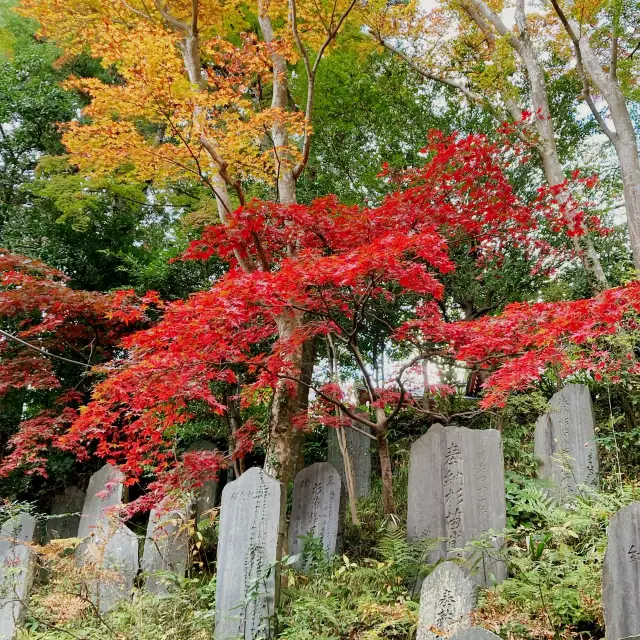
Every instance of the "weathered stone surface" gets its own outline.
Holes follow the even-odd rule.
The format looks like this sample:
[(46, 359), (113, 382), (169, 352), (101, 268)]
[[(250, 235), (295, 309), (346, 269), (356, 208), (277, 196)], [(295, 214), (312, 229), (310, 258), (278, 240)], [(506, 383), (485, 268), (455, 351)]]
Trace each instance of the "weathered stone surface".
[(108, 464), (92, 475), (87, 491), (86, 498), (82, 511), (77, 536), (83, 539), (91, 535), (97, 535), (104, 538), (97, 530), (106, 526), (105, 510), (122, 502), (124, 491), (124, 476), (119, 470)]
[(603, 595), (602, 599), (604, 614), (607, 640), (618, 640), (629, 636), (640, 635), (640, 502), (636, 501), (618, 511), (611, 520), (609, 525), (607, 549), (605, 555), (603, 570)]
[[(292, 509), (289, 527), (289, 555), (303, 554), (303, 542), (300, 537), (311, 534), (315, 537), (321, 539), (327, 557), (335, 553), (340, 520), (341, 478), (336, 468), (328, 462), (322, 462), (313, 464), (299, 472), (295, 478), (292, 499)], [(298, 564), (300, 568), (305, 568), (308, 564), (308, 560), (301, 556)]]
[(447, 636), (470, 625), (470, 615), (477, 603), (477, 587), (464, 573), (458, 566), (451, 562), (443, 562), (423, 582), (421, 590), (417, 640), (433, 640), (442, 635)]
[(165, 593), (168, 589), (168, 585), (162, 574), (168, 572), (175, 573), (179, 577), (183, 577), (187, 566), (189, 554), (189, 538), (187, 526), (188, 516), (188, 509), (178, 509), (171, 511), (167, 511), (162, 502), (158, 509), (151, 509), (145, 541), (141, 567), (145, 575), (145, 588), (152, 593)]
[(80, 521), (80, 515), (83, 509), (86, 493), (78, 487), (70, 486), (60, 493), (54, 496), (49, 516), (46, 521), (44, 541), (45, 543), (55, 539), (74, 538), (78, 536)]
[[(440, 542), (430, 555), (429, 562), (434, 562), (459, 555), (458, 549), (490, 530), (501, 532), (506, 524), (506, 508), (502, 446), (500, 434), (495, 430), (473, 430), (462, 427), (447, 427), (437, 424), (411, 446), (409, 478), (407, 531), (409, 539), (414, 541), (429, 538), (447, 538), (446, 542)], [(506, 575), (504, 563), (482, 556), (467, 558), (473, 567), (472, 577), (479, 584), (486, 585), (502, 581)], [(494, 542), (496, 548), (502, 544), (502, 539), (496, 535)]]
[(93, 536), (86, 538), (76, 551), (76, 561), (78, 565), (84, 567), (96, 575), (87, 580), (87, 586), (91, 594), (91, 599), (101, 613), (105, 613), (115, 608), (120, 601), (131, 598), (134, 581), (139, 569), (139, 543), (138, 538), (125, 524), (119, 523), (115, 527), (115, 531), (111, 532), (104, 538)]
[(270, 621), (277, 599), (279, 578), (274, 568), (281, 550), (286, 493), (282, 485), (259, 468), (252, 468), (244, 473), (239, 479), (227, 485), (222, 493), (217, 560), (217, 580), (215, 640), (239, 639), (253, 640), (258, 636), (271, 637)]
[[(216, 500), (218, 496), (218, 484), (216, 480), (212, 480), (206, 482), (199, 488), (195, 497), (194, 511), (195, 515), (196, 523), (199, 523), (216, 504)], [(199, 440), (188, 447), (187, 451), (214, 451), (219, 448), (212, 442), (205, 440)]]
[(472, 627), (460, 630), (451, 637), (450, 640), (500, 640), (499, 636), (488, 630), (477, 627)]
[[(354, 475), (356, 498), (362, 498), (368, 496), (371, 490), (371, 438), (350, 428), (346, 428), (345, 431), (347, 448), (349, 452)], [(346, 492), (346, 482), (344, 472), (344, 463), (338, 440), (337, 431), (332, 428), (328, 428), (328, 462), (334, 466), (339, 472)], [(364, 431), (368, 431), (368, 427), (358, 424), (357, 426)]]
[(6, 521), (0, 531), (0, 640), (11, 640), (15, 637), (17, 628), (21, 625), (24, 620), (35, 573), (35, 553), (25, 543), (32, 542), (36, 524), (35, 518), (27, 514), (22, 514)]
[(137, 537), (128, 527), (104, 512), (109, 508), (121, 504), (124, 493), (124, 475), (111, 465), (106, 465), (91, 477), (77, 535), (84, 540), (76, 549), (75, 558), (77, 566), (84, 567), (97, 577), (88, 578), (87, 583), (93, 601), (101, 613), (109, 612), (122, 600), (130, 597), (134, 580), (139, 568), (139, 546)]
[(568, 384), (551, 398), (548, 412), (539, 417), (535, 429), (535, 454), (540, 462), (539, 474), (541, 478), (553, 480), (559, 494), (577, 495), (580, 486), (599, 488), (599, 463), (594, 431), (595, 423), (589, 388), (580, 384)]

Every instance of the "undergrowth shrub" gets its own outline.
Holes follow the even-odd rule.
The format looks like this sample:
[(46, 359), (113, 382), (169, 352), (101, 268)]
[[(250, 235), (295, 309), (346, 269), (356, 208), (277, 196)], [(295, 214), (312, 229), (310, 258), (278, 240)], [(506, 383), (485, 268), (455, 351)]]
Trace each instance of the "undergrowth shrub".
[(307, 574), (300, 574), (290, 570), (283, 574), (283, 588), (279, 614), (279, 637), (294, 640), (353, 638), (372, 640), (380, 638), (408, 638), (414, 636), (417, 623), (418, 604), (414, 599), (417, 577), (428, 568), (424, 562), (428, 548), (427, 543), (411, 544), (406, 541), (406, 531), (390, 521), (379, 531), (377, 548), (370, 548), (370, 557), (355, 562), (346, 555), (336, 556), (331, 563), (324, 560), (313, 562)]
[(565, 499), (560, 503), (550, 497), (544, 483), (510, 473), (507, 479), (508, 525), (503, 556), (508, 565), (510, 577), (500, 585), (482, 593), (481, 604), (476, 616), (478, 623), (499, 633), (502, 637), (540, 638), (602, 637), (604, 633), (601, 600), (602, 564), (607, 541), (606, 537), (608, 522), (615, 512), (640, 496), (640, 488), (635, 485), (621, 485), (612, 493), (584, 490), (581, 496)]

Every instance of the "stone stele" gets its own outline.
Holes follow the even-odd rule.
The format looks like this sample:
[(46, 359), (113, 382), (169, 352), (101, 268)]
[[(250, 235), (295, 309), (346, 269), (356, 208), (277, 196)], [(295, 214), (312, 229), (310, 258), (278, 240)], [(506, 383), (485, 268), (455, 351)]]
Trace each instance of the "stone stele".
[(257, 637), (270, 638), (273, 634), (271, 622), (278, 596), (279, 577), (277, 567), (282, 545), (286, 492), (281, 484), (259, 468), (251, 468), (234, 481), (226, 485), (222, 493), (217, 558), (217, 578), (215, 640), (253, 640)]
[(145, 588), (152, 593), (165, 593), (168, 589), (168, 583), (166, 579), (166, 572), (175, 573), (179, 578), (184, 576), (188, 561), (189, 553), (188, 512), (186, 508), (180, 508), (169, 511), (164, 507), (166, 503), (166, 498), (158, 508), (151, 509), (144, 546), (141, 568), (145, 575)]
[(302, 554), (297, 566), (303, 569), (308, 567), (308, 559), (304, 558), (303, 541), (301, 537), (311, 534), (322, 541), (322, 545), (327, 556), (335, 553), (340, 520), (341, 478), (336, 468), (328, 462), (320, 462), (312, 465), (299, 472), (295, 478), (292, 499), (292, 508), (288, 538), (290, 555)]
[(54, 496), (49, 516), (46, 521), (44, 543), (56, 539), (74, 538), (78, 536), (80, 521), (80, 517), (86, 497), (86, 492), (75, 486), (68, 486), (64, 491), (59, 493)]
[(608, 540), (603, 569), (602, 599), (607, 640), (619, 640), (626, 637), (640, 635), (640, 502), (636, 501), (618, 511), (612, 518), (609, 525)]
[(33, 539), (36, 523), (35, 518), (27, 514), (21, 514), (6, 521), (0, 531), (0, 640), (12, 640), (16, 636), (17, 628), (23, 623), (26, 613), (35, 572), (36, 556), (34, 552), (28, 545)]
[(101, 613), (109, 612), (117, 606), (119, 602), (131, 598), (133, 585), (139, 569), (139, 538), (124, 524), (117, 522), (109, 533), (104, 532), (104, 537), (91, 536), (85, 539), (77, 548), (75, 558), (77, 565), (88, 573), (84, 580), (92, 601)]
[(550, 479), (555, 483), (557, 494), (574, 495), (578, 493), (581, 486), (599, 488), (599, 467), (598, 454), (595, 439), (595, 423), (591, 398), (588, 387), (581, 384), (567, 384), (550, 399), (549, 411), (541, 416), (536, 423), (534, 451), (540, 463), (539, 474), (541, 478)]
[(469, 628), (460, 630), (451, 637), (450, 640), (499, 640), (500, 636), (488, 630), (477, 627), (469, 627)]
[(477, 603), (477, 587), (454, 562), (444, 562), (437, 567), (423, 582), (421, 589), (417, 640), (436, 640), (440, 635), (448, 636), (460, 629), (470, 626), (470, 615)]
[(117, 468), (107, 464), (91, 476), (80, 520), (77, 537), (83, 539), (93, 535), (104, 537), (98, 530), (106, 527), (105, 509), (121, 504), (124, 493), (124, 476)]
[[(208, 517), (210, 511), (216, 504), (216, 499), (218, 495), (218, 484), (217, 479), (212, 479), (204, 482), (202, 486), (198, 488), (196, 492), (194, 510), (196, 521), (197, 524), (204, 518)], [(213, 443), (207, 440), (199, 440), (188, 447), (187, 451), (215, 451), (219, 448)]]
[[(443, 538), (430, 555), (429, 562), (460, 556), (459, 549), (491, 530), (499, 533), (506, 526), (506, 507), (502, 445), (500, 433), (495, 430), (473, 430), (462, 427), (445, 427), (436, 423), (411, 446), (409, 475), (407, 532), (409, 540), (415, 541), (430, 538)], [(487, 585), (502, 581), (506, 575), (504, 563), (496, 559), (496, 553), (478, 552), (467, 556), (473, 578), (478, 584)], [(497, 534), (491, 542), (496, 549), (502, 545), (502, 538)]]
[(91, 575), (87, 577), (86, 582), (92, 600), (102, 614), (114, 609), (120, 601), (131, 597), (133, 584), (139, 568), (139, 547), (138, 538), (127, 526), (105, 513), (106, 509), (121, 504), (124, 493), (124, 475), (108, 463), (91, 477), (80, 521), (78, 536), (84, 540), (76, 549), (75, 558), (77, 566), (85, 568)]

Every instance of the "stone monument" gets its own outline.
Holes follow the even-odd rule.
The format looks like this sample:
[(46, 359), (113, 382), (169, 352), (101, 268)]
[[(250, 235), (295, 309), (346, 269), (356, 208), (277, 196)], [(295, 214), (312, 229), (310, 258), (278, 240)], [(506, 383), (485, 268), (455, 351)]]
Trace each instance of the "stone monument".
[(421, 589), (417, 640), (435, 640), (440, 636), (447, 637), (460, 629), (470, 626), (471, 622), (470, 615), (477, 603), (477, 587), (454, 562), (444, 562), (438, 566), (423, 582)]
[[(500, 433), (495, 430), (473, 430), (462, 427), (445, 427), (436, 423), (411, 446), (409, 475), (407, 531), (409, 540), (415, 541), (430, 538), (446, 538), (446, 542), (439, 542), (429, 558), (430, 563), (461, 555), (458, 550), (490, 530), (501, 532), (506, 524), (506, 508), (502, 446)], [(472, 576), (478, 584), (487, 585), (502, 581), (506, 575), (504, 563), (495, 559), (495, 554), (483, 553), (467, 559), (473, 567)], [(503, 540), (496, 534), (492, 546), (499, 548)]]
[(142, 570), (145, 574), (145, 588), (152, 593), (165, 593), (168, 589), (168, 585), (162, 574), (168, 572), (176, 574), (179, 578), (184, 577), (189, 557), (188, 513), (186, 508), (167, 511), (164, 507), (166, 500), (157, 508), (151, 509), (141, 565)]
[(619, 640), (626, 637), (640, 635), (640, 502), (636, 501), (618, 511), (612, 518), (609, 525), (607, 549), (605, 555), (603, 569), (602, 600), (607, 640)]
[(92, 535), (99, 535), (98, 529), (102, 528), (105, 524), (105, 509), (121, 504), (124, 494), (124, 475), (113, 466), (107, 464), (91, 476), (83, 508), (77, 535), (78, 538), (84, 539)]
[[(320, 462), (307, 467), (298, 473), (294, 482), (291, 517), (289, 527), (289, 555), (304, 554), (302, 536), (312, 535), (321, 540), (326, 555), (330, 556), (335, 553), (340, 520), (341, 490), (342, 481), (336, 468), (328, 462)], [(301, 556), (298, 566), (303, 569), (307, 568), (308, 560)]]
[[(371, 492), (371, 438), (347, 426), (344, 430), (346, 438), (346, 444), (350, 455), (357, 499), (367, 497)], [(339, 444), (337, 431), (333, 428), (328, 428), (328, 460), (339, 472), (346, 492), (346, 482), (344, 472), (344, 464), (341, 450)], [(364, 431), (368, 431), (368, 427), (358, 424), (356, 426)]]
[(28, 545), (33, 539), (36, 523), (35, 518), (27, 514), (23, 513), (8, 520), (3, 524), (0, 533), (0, 640), (13, 640), (17, 629), (24, 621), (35, 573), (36, 556), (34, 552)]
[(55, 539), (74, 538), (78, 536), (80, 521), (80, 515), (82, 511), (86, 496), (85, 492), (75, 486), (70, 486), (65, 488), (63, 492), (56, 494), (53, 499), (49, 517), (46, 519), (44, 542), (48, 542)]
[(599, 464), (595, 436), (595, 423), (590, 393), (587, 386), (580, 384), (567, 384), (550, 399), (548, 412), (539, 417), (535, 429), (535, 454), (540, 462), (539, 474), (541, 478), (552, 480), (557, 488), (557, 494), (574, 495), (578, 493), (580, 486), (599, 488)]
[(139, 549), (138, 538), (127, 526), (105, 513), (108, 508), (121, 504), (124, 493), (124, 475), (114, 467), (107, 464), (91, 477), (80, 521), (78, 536), (84, 540), (76, 549), (75, 558), (77, 566), (86, 568), (88, 572), (94, 574), (86, 580), (93, 601), (101, 613), (105, 613), (113, 609), (121, 600), (130, 598), (134, 581), (139, 568)]
[[(200, 522), (216, 504), (216, 500), (218, 496), (218, 482), (214, 480), (205, 481), (202, 486), (197, 489), (195, 499), (194, 510), (196, 523)], [(215, 451), (219, 449), (215, 444), (207, 440), (199, 440), (188, 447), (187, 451)]]
[(279, 574), (277, 564), (281, 554), (286, 494), (284, 486), (259, 468), (251, 468), (234, 481), (226, 485), (222, 493), (217, 560), (217, 579), (215, 640), (253, 640), (258, 636), (269, 638), (274, 634), (271, 624), (278, 596)]

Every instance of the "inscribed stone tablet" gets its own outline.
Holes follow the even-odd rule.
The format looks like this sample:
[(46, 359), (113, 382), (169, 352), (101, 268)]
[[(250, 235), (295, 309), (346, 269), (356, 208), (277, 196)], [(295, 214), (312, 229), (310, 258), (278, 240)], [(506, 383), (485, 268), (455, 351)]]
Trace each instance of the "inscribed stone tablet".
[(124, 524), (118, 523), (114, 532), (104, 539), (96, 536), (86, 538), (76, 551), (76, 563), (94, 572), (97, 576), (87, 580), (87, 586), (90, 593), (92, 602), (96, 605), (101, 613), (105, 613), (115, 608), (119, 602), (131, 598), (133, 584), (139, 568), (139, 545), (137, 536)]
[(636, 501), (618, 511), (610, 521), (607, 546), (603, 569), (603, 606), (607, 640), (617, 640), (626, 637), (640, 634), (640, 502)]
[[(370, 494), (371, 486), (371, 438), (351, 428), (345, 428), (346, 443), (350, 456), (354, 478), (356, 494), (356, 498), (366, 497)], [(328, 428), (328, 460), (339, 472), (346, 492), (346, 482), (344, 472), (344, 462), (339, 444), (337, 431), (332, 428)], [(358, 428), (368, 432), (368, 428), (357, 423)]]
[(282, 528), (286, 497), (283, 485), (259, 468), (252, 468), (244, 473), (238, 480), (226, 485), (222, 493), (217, 561), (216, 617), (215, 640), (228, 640), (241, 638), (252, 640), (259, 636), (268, 637), (272, 636), (271, 621), (277, 599), (278, 572), (274, 568), (279, 558), (283, 533)]
[(79, 488), (74, 486), (70, 486), (60, 493), (54, 496), (49, 516), (46, 521), (45, 543), (55, 539), (73, 538), (78, 537), (78, 533), (80, 521), (80, 515), (82, 511), (86, 496), (85, 492)]
[(176, 510), (168, 512), (163, 508), (162, 503), (159, 508), (151, 510), (144, 547), (142, 562), (142, 570), (146, 574), (145, 583), (146, 589), (152, 593), (166, 593), (168, 584), (161, 574), (169, 572), (174, 573), (180, 578), (184, 577), (187, 564), (189, 551), (188, 544), (189, 539), (187, 525), (188, 518), (186, 509)]
[(0, 640), (12, 640), (15, 636), (17, 627), (21, 625), (24, 620), (34, 577), (36, 556), (32, 549), (25, 544), (32, 541), (36, 523), (35, 518), (27, 514), (20, 514), (4, 523), (0, 531)]
[(449, 640), (500, 640), (500, 637), (491, 631), (477, 627), (472, 627), (460, 630), (453, 635)]
[(459, 629), (470, 626), (470, 615), (477, 603), (477, 587), (464, 573), (458, 566), (451, 562), (443, 562), (423, 582), (421, 590), (417, 640), (434, 640), (440, 635), (449, 635)]
[(93, 534), (102, 536), (97, 529), (106, 527), (105, 509), (120, 504), (124, 494), (124, 475), (116, 468), (107, 464), (93, 474), (90, 480), (78, 530), (77, 537), (83, 539)]
[[(409, 539), (414, 541), (429, 538), (447, 538), (446, 542), (440, 543), (430, 555), (430, 563), (459, 555), (457, 550), (491, 530), (501, 532), (506, 524), (506, 508), (502, 446), (500, 434), (495, 430), (472, 430), (462, 427), (446, 427), (436, 424), (411, 446), (409, 478), (407, 531)], [(472, 576), (479, 584), (486, 585), (502, 581), (506, 575), (505, 564), (485, 554), (467, 558), (473, 566)], [(501, 546), (503, 540), (497, 535), (494, 540), (495, 547)]]
[(541, 416), (536, 423), (535, 432), (535, 454), (541, 463), (539, 477), (552, 480), (556, 486), (559, 494), (577, 495), (579, 486), (599, 488), (599, 464), (594, 430), (595, 422), (589, 389), (584, 384), (568, 384), (551, 398), (549, 405), (549, 411)]
[(120, 601), (131, 598), (133, 584), (139, 568), (139, 544), (137, 536), (125, 525), (121, 525), (115, 535), (111, 537), (105, 548), (102, 567), (108, 574), (108, 579), (101, 580), (98, 586), (99, 609), (102, 614), (115, 608)]
[[(289, 555), (302, 554), (304, 544), (300, 537), (310, 534), (320, 539), (328, 557), (335, 553), (339, 525), (341, 490), (341, 478), (335, 467), (326, 462), (312, 464), (297, 474), (294, 484), (292, 502), (292, 510), (289, 528)], [(306, 568), (308, 564), (308, 559), (300, 558), (299, 567)]]

